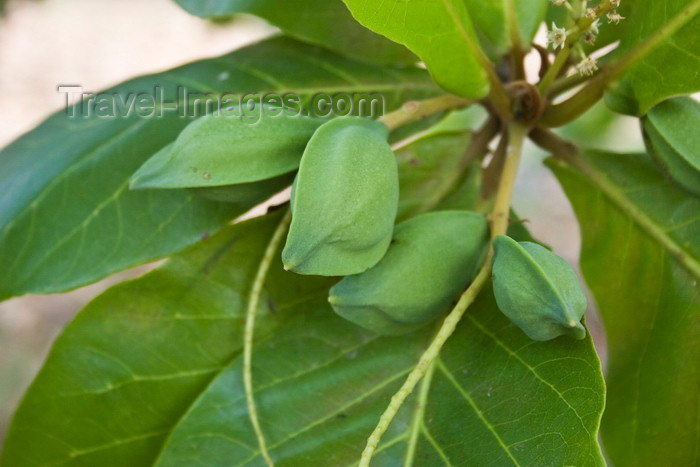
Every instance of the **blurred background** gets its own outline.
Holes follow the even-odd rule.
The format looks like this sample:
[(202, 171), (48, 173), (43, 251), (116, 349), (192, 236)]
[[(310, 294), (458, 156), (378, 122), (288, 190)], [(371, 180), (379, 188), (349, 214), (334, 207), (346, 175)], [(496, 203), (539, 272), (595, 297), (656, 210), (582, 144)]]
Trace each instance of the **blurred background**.
[[(64, 96), (57, 93), (57, 84), (81, 84), (86, 90), (97, 91), (138, 75), (160, 71), (197, 59), (223, 54), (274, 32), (274, 28), (255, 18), (247, 17), (219, 25), (191, 16), (170, 0), (0, 0), (4, 13), (0, 18), (0, 149), (38, 124), (51, 113), (62, 108)], [(22, 297), (0, 303), (0, 448), (11, 415), (25, 390), (40, 367), (54, 339), (65, 325), (83, 305), (111, 285), (146, 272), (151, 267), (145, 266), (120, 273), (99, 283), (66, 294)], [(575, 217), (557, 182), (541, 164), (544, 154), (530, 145), (522, 166), (514, 198), (516, 209), (534, 235), (572, 263), (577, 265), (580, 239)], [(619, 118), (607, 133), (595, 131), (594, 144), (620, 150), (637, 150), (642, 148), (641, 138), (635, 120)], [(601, 106), (592, 110), (581, 126), (567, 130), (572, 135), (584, 133), (611, 117)], [(602, 358), (605, 354), (604, 336), (597, 316), (593, 313), (587, 318)]]

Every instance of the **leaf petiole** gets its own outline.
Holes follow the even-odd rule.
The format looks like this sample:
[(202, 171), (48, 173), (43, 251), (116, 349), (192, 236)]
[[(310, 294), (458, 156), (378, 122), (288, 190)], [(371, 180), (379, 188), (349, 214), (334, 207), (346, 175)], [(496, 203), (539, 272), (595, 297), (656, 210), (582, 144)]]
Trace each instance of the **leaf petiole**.
[(445, 95), (418, 101), (408, 101), (404, 103), (402, 107), (394, 111), (390, 112), (379, 118), (389, 129), (390, 131), (409, 123), (415, 122), (441, 111), (467, 107), (474, 104), (475, 100), (467, 99), (452, 95)]

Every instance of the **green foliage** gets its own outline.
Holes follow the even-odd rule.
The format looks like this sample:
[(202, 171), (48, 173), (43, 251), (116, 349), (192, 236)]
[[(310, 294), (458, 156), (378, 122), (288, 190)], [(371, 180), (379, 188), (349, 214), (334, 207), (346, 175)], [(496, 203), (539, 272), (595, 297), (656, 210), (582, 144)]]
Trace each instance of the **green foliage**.
[[(227, 228), (181, 254), (175, 255), (162, 267), (137, 280), (113, 288), (92, 302), (58, 339), (45, 366), (30, 389), (9, 434), (2, 460), (2, 466), (49, 464), (123, 466), (258, 465), (262, 463), (248, 418), (241, 383), (241, 334), (246, 298), (260, 256), (281, 216), (275, 214)], [(600, 456), (594, 439), (603, 403), (602, 380), (591, 340), (532, 343), (497, 312), (491, 296), (482, 299), (445, 350), (431, 381), (426, 407), (418, 412), (413, 404), (407, 404), (378, 459), (378, 466), (402, 463), (407, 446), (414, 445), (414, 463), (442, 464), (445, 458), (456, 464), (474, 458), (486, 465), (501, 465), (513, 459), (526, 466), (560, 443), (559, 433), (575, 432), (552, 459), (561, 464), (595, 465)], [(336, 316), (326, 302), (329, 280), (284, 272), (278, 259), (271, 269), (258, 318), (261, 339), (255, 348), (254, 378), (262, 419), (273, 457), (280, 465), (350, 465), (358, 460), (358, 445), (375, 422), (374, 418), (430, 339), (430, 330), (396, 338), (380, 338)], [(450, 428), (458, 419), (460, 431)], [(559, 354), (566, 365), (552, 357)], [(473, 443), (481, 437), (487, 444)]]
[[(173, 111), (165, 111), (162, 118), (117, 118), (77, 117), (71, 120), (59, 112), (0, 152), (0, 271), (0, 299), (30, 293), (46, 293), (62, 291), (92, 282), (119, 270), (168, 255), (198, 241), (202, 236), (217, 230), (225, 222), (248, 210), (253, 204), (216, 204), (181, 190), (129, 191), (129, 178), (147, 159), (176, 138), (188, 121)], [(197, 62), (163, 73), (135, 79), (108, 90), (126, 103), (129, 93), (150, 92), (156, 86), (162, 86), (164, 100), (176, 100), (180, 83), (187, 83), (190, 93), (208, 90), (245, 93), (254, 88), (260, 94), (293, 91), (302, 97), (313, 95), (327, 86), (339, 91), (383, 94), (388, 110), (405, 100), (433, 95), (437, 90), (423, 71), (415, 69), (388, 69), (351, 60), (284, 38), (277, 38), (255, 44), (222, 57)], [(272, 195), (273, 191), (258, 194), (256, 203)], [(387, 87), (397, 79), (403, 83), (397, 87)]]
[(464, 3), (460, 0), (447, 0), (436, 2), (425, 0), (404, 1), (400, 0), (387, 0), (378, 4), (373, 0), (344, 0), (354, 17), (366, 27), (408, 47), (424, 61), (435, 81), (445, 89), (458, 95), (470, 98), (479, 98), (485, 96), (489, 90), (487, 75), (482, 66), (482, 55), (474, 29)]
[(467, 211), (437, 211), (416, 216), (396, 226), (391, 246), (378, 264), (363, 273), (346, 277), (330, 290), (329, 302), (338, 314), (355, 323), (380, 334), (401, 334), (420, 328), (448, 310), (449, 303), (475, 276), (486, 248), (487, 225), (483, 215)]
[(397, 166), (393, 152), (386, 140), (388, 133), (386, 126), (376, 121), (354, 118), (336, 118), (319, 127), (305, 149), (291, 195), (292, 220), (282, 257), (286, 269), (302, 274), (313, 274), (331, 276), (357, 274), (375, 265), (386, 252), (390, 242), (397, 210), (399, 190)]
[(549, 340), (562, 335), (569, 335), (578, 339), (585, 337), (586, 333), (580, 321), (586, 309), (587, 301), (573, 269), (565, 260), (540, 245), (530, 242), (517, 242), (509, 237), (501, 235), (494, 239), (493, 287), (495, 296), (499, 309), (531, 338), (537, 340)]
[(586, 177), (568, 167), (556, 164), (555, 170), (576, 210), (583, 232), (582, 271), (596, 298), (605, 323), (609, 349), (607, 380), (608, 394), (602, 429), (606, 452), (615, 466), (663, 465), (693, 465), (698, 441), (692, 428), (698, 421), (697, 396), (700, 385), (700, 369), (696, 363), (700, 348), (697, 325), (700, 300), (700, 218), (700, 201), (675, 187), (662, 176), (648, 156), (593, 152), (586, 154), (587, 170), (592, 176)]
[[(629, 13), (627, 29), (616, 52), (619, 57), (634, 51), (636, 47), (649, 45), (651, 50), (644, 54), (639, 53), (633, 57), (628, 69), (619, 81), (614, 82), (606, 98), (606, 102), (617, 112), (639, 116), (643, 115), (655, 104), (666, 98), (700, 91), (700, 81), (695, 73), (700, 67), (700, 58), (697, 54), (697, 45), (700, 41), (700, 0), (669, 0), (661, 2), (653, 0), (635, 0), (634, 10)], [(657, 39), (659, 43), (652, 45)]]
[[(139, 279), (119, 285), (96, 299), (72, 322), (55, 344), (44, 368), (30, 390), (7, 439), (1, 465), (25, 465), (64, 462), (68, 464), (118, 466), (153, 465), (168, 434), (201, 392), (205, 391), (215, 376), (240, 354), (242, 343), (240, 329), (245, 317), (246, 296), (261, 255), (279, 219), (278, 214), (230, 227), (169, 260), (166, 265)], [(286, 274), (279, 266), (268, 278), (264, 304), (266, 312), (260, 312), (259, 331), (264, 337), (295, 314), (309, 312), (318, 305), (325, 309), (326, 281)]]
[(308, 43), (321, 45), (337, 52), (360, 60), (395, 65), (416, 63), (416, 57), (406, 49), (362, 27), (354, 20), (340, 0), (174, 0), (190, 13), (205, 18), (219, 18), (242, 14), (255, 15), (268, 21), (279, 28), (287, 35)]
[(298, 115), (290, 110), (286, 118), (282, 108), (270, 108), (266, 106), (263, 110), (267, 117), (251, 122), (246, 116), (238, 115), (207, 116), (190, 123), (179, 135), (175, 141), (155, 154), (132, 176), (130, 185), (131, 189), (205, 187), (231, 185), (269, 179), (296, 170), (307, 142), (323, 120)]
[[(84, 466), (415, 466), (464, 465), (687, 466), (697, 464), (700, 384), (698, 314), (700, 307), (700, 164), (698, 160), (699, 104), (688, 95), (700, 90), (697, 78), (700, 1), (602, 0), (594, 2), (415, 0), (176, 1), (203, 19), (251, 13), (280, 28), (282, 34), (224, 55), (128, 81), (102, 93), (103, 101), (57, 113), (0, 152), (0, 300), (27, 293), (65, 292), (125, 268), (168, 256), (166, 263), (142, 277), (110, 288), (85, 307), (65, 329), (14, 416), (0, 459), (0, 467), (47, 465)], [(583, 236), (581, 270), (603, 318), (609, 350), (605, 382), (585, 318), (586, 300), (572, 266), (534, 240), (512, 208), (513, 189), (527, 138), (552, 155), (548, 162), (576, 211)], [(605, 149), (619, 119), (614, 112), (640, 117), (648, 153), (616, 154)], [(371, 117), (358, 108), (318, 114), (323, 99), (369, 97), (382, 104)], [(535, 45), (542, 62), (539, 73), (525, 73), (525, 55), (545, 17), (551, 43)], [(164, 96), (150, 114), (123, 112), (138, 93), (159, 89)], [(184, 93), (232, 103), (209, 114), (192, 99), (174, 112), (164, 107)], [(236, 217), (291, 186), (290, 196), (257, 218), (237, 223)], [(615, 43), (605, 56), (589, 55)], [(551, 128), (573, 122), (557, 135)]]
[(650, 110), (642, 120), (648, 150), (670, 179), (696, 196), (700, 196), (700, 140), (700, 134), (696, 125), (700, 120), (700, 103), (688, 97), (680, 97), (662, 102)]

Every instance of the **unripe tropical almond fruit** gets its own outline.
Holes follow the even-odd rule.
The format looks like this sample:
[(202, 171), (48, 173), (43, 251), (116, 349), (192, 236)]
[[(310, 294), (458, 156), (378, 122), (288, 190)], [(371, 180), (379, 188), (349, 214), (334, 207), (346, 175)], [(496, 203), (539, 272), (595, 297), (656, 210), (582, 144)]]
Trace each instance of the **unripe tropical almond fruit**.
[(669, 99), (660, 103), (654, 107), (641, 119), (645, 143), (649, 152), (657, 163), (672, 182), (696, 196), (700, 197), (700, 132), (697, 125), (700, 120), (700, 103), (690, 97), (684, 96)]
[[(297, 115), (288, 110), (275, 117), (265, 117), (253, 124), (238, 116), (204, 116), (187, 125), (174, 142), (167, 146), (147, 160), (131, 178), (131, 189), (156, 188), (178, 188), (213, 187), (241, 184), (270, 179), (292, 172), (298, 168), (306, 144), (315, 131), (325, 121), (321, 119)], [(268, 107), (262, 106), (261, 112)]]
[(319, 127), (310, 140), (303, 154), (291, 195), (292, 219), (282, 257), (285, 268), (297, 273), (330, 276), (356, 274), (366, 270), (378, 262), (385, 253), (390, 243), (398, 204), (398, 170), (394, 155), (387, 141), (388, 129), (383, 123), (373, 120), (352, 117), (334, 119)]
[(414, 330), (430, 322), (449, 309), (451, 304), (474, 277), (483, 259), (487, 246), (488, 227), (484, 215), (473, 212), (452, 210), (432, 212), (414, 217), (397, 225), (391, 246), (384, 257), (376, 266), (361, 274), (346, 277), (330, 289), (329, 300), (336, 313), (354, 323), (381, 334), (400, 334)]
[(517, 242), (509, 237), (501, 235), (494, 238), (493, 281), (493, 289), (498, 307), (506, 316), (532, 339), (542, 341), (553, 339), (561, 335), (569, 335), (577, 339), (585, 338), (586, 332), (580, 321), (586, 309), (587, 301), (576, 274), (571, 266), (562, 258), (538, 244), (530, 242)]

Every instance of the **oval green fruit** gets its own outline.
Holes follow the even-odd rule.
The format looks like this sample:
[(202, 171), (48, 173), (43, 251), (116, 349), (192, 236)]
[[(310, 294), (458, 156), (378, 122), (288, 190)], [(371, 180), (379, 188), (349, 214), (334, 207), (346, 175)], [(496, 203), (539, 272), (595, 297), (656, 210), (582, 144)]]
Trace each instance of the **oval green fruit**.
[(649, 152), (671, 181), (696, 196), (700, 196), (700, 132), (697, 128), (700, 124), (700, 103), (689, 97), (678, 97), (664, 101), (652, 108), (642, 120), (645, 143)]
[(389, 247), (398, 205), (398, 173), (395, 157), (387, 141), (388, 129), (381, 122), (358, 118), (338, 118), (322, 125), (313, 136), (305, 149), (291, 195), (293, 215), (282, 258), (285, 268), (298, 273), (330, 276), (355, 274), (364, 271), (378, 262)]
[(412, 331), (432, 321), (443, 312), (447, 311), (451, 303), (474, 277), (486, 252), (488, 227), (484, 215), (466, 211), (437, 211), (414, 217), (397, 225), (392, 243), (384, 258), (375, 266), (364, 273), (346, 277), (330, 289), (329, 300), (336, 313), (348, 320), (380, 334), (391, 335)]
[(493, 281), (493, 289), (498, 307), (506, 316), (532, 339), (542, 341), (553, 339), (561, 335), (569, 335), (582, 340), (587, 332), (580, 321), (586, 309), (587, 301), (573, 268), (562, 258), (538, 244), (530, 242), (517, 242), (509, 237), (501, 235), (494, 238)]
[[(297, 170), (304, 149), (309, 139), (324, 120), (297, 115), (287, 111), (275, 116), (264, 115), (254, 124), (239, 116), (207, 116), (197, 119), (186, 127), (172, 144), (168, 145), (145, 162), (131, 178), (131, 189), (152, 188), (187, 188), (221, 186), (253, 182), (272, 178)], [(261, 112), (268, 108), (263, 106)]]

